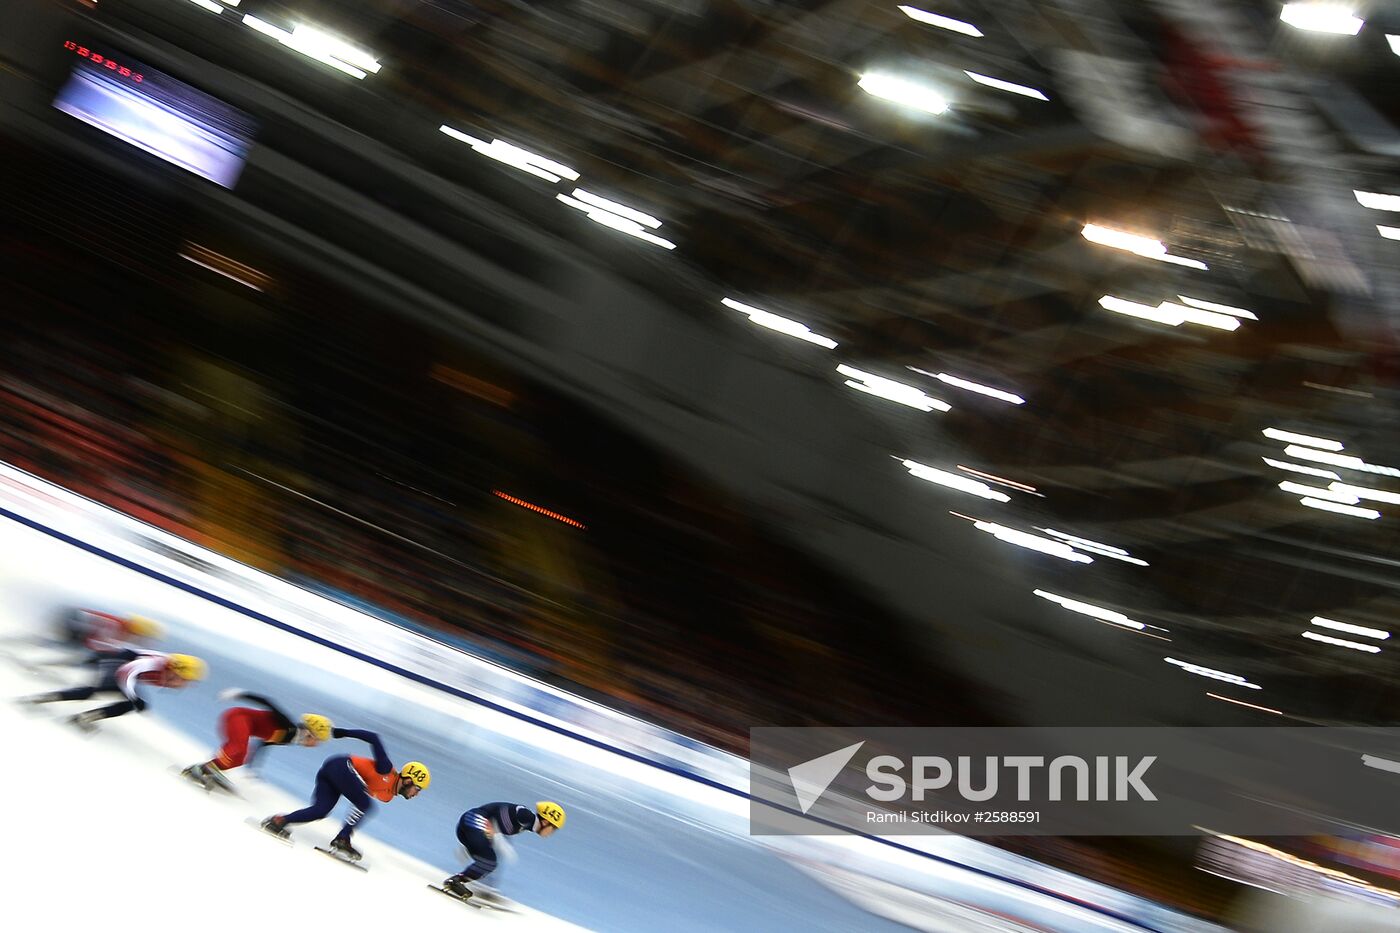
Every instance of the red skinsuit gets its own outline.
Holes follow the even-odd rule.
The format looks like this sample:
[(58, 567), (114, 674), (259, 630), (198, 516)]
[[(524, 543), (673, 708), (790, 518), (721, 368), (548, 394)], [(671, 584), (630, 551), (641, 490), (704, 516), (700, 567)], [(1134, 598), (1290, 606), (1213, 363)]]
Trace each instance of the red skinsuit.
[(124, 618), (108, 613), (89, 610), (82, 610), (83, 617), (88, 626), (88, 633), (84, 640), (84, 644), (89, 650), (106, 652), (121, 649), (130, 637), (130, 623)]
[(240, 707), (233, 707), (223, 713), (220, 720), (221, 730), (227, 739), (213, 762), (220, 770), (227, 770), (239, 767), (245, 763), (250, 739), (257, 739), (270, 744), (282, 744), (286, 739), (285, 721), (279, 715), (269, 710)]

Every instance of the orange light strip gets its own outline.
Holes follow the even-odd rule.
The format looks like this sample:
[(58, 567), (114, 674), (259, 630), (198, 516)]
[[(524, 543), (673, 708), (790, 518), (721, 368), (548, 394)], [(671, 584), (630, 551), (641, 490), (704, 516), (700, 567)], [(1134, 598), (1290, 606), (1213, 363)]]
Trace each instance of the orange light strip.
[(585, 525), (566, 516), (505, 493), (499, 490), (493, 490), (494, 495), (504, 500), (576, 528), (585, 529)]
[(1286, 715), (1278, 710), (1261, 706), (1210, 692), (1207, 692), (1207, 696), (1223, 701), (1257, 710), (1278, 715)]
[(986, 480), (1020, 490), (1039, 495), (1035, 487), (984, 472), (959, 464), (957, 469)]
[(260, 292), (265, 291), (271, 280), (269, 276), (254, 268), (199, 244), (187, 241), (185, 245), (188, 250), (177, 255), (193, 263), (248, 287)]

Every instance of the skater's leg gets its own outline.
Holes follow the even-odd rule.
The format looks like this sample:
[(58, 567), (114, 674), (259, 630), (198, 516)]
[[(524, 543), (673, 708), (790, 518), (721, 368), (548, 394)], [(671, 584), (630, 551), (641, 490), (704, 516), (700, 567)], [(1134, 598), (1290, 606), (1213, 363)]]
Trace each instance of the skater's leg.
[(462, 816), (457, 825), (457, 836), (473, 860), (463, 871), (449, 879), (449, 881), (477, 881), (492, 873), (498, 864), (495, 850), (487, 831), (489, 825), (484, 818), (475, 814), (467, 813)]
[(331, 778), (338, 781), (340, 792), (351, 805), (351, 809), (340, 830), (332, 841), (332, 848), (337, 848), (358, 859), (358, 854), (350, 843), (351, 837), (356, 827), (374, 811), (374, 802), (360, 779), (347, 759), (342, 774), (338, 768)]
[(309, 806), (281, 817), (273, 818), (282, 825), (314, 822), (328, 815), (340, 796), (340, 792), (327, 775), (328, 770), (334, 759), (322, 765), (318, 771), (312, 800)]
[(135, 700), (126, 699), (79, 714), (76, 718), (82, 719), (89, 723), (117, 717), (133, 711), (142, 711), (146, 706), (145, 702), (139, 698)]
[[(100, 666), (98, 681), (95, 686), (77, 687), (39, 695), (28, 700), (32, 703), (43, 703), (85, 699), (101, 693), (122, 693), (116, 678), (116, 672), (123, 662), (113, 659), (104, 659), (104, 663)], [(125, 709), (118, 712), (114, 712), (110, 715), (119, 715), (130, 710)]]
[(218, 754), (211, 762), (220, 771), (230, 770), (242, 766), (247, 758), (250, 731), (248, 714), (241, 710), (228, 710), (221, 716), (221, 726), (226, 739)]
[(38, 694), (27, 698), (26, 702), (37, 704), (87, 699), (100, 691), (96, 687), (76, 687), (64, 690)]

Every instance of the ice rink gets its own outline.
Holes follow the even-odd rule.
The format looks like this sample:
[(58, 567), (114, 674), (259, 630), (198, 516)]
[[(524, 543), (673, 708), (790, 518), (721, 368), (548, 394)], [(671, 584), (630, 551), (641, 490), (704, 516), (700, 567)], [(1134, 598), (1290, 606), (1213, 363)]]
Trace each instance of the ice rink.
[[(458, 905), (423, 887), (433, 868), (382, 847), (375, 848), (372, 871), (362, 874), (313, 851), (335, 831), (329, 823), (307, 831), (290, 847), (241, 823), (246, 813), (286, 808), (293, 800), (275, 787), (249, 784), (245, 800), (211, 796), (162, 766), (163, 761), (198, 754), (199, 744), (183, 735), (145, 722), (115, 722), (93, 737), (5, 705), (0, 708), (0, 727), (20, 754), (21, 798), (10, 814), (5, 871), (5, 916), (56, 929), (135, 930), (167, 925), (221, 931), (245, 930), (261, 922), (279, 930), (310, 921), (340, 929), (395, 928), (409, 922), (424, 933), (459, 929), (464, 923), (554, 933), (580, 928), (534, 911), (510, 914)], [(26, 685), (7, 670), (0, 679), (7, 694)]]
[[(79, 676), (67, 668), (25, 670), (13, 657), (41, 660), (53, 650), (21, 641), (49, 633), (60, 611), (73, 606), (151, 615), (167, 628), (161, 650), (195, 653), (210, 662), (210, 678), (186, 691), (150, 690), (151, 710), (108, 723), (90, 739), (55, 721), (59, 705), (24, 715), (11, 706), (2, 715), (19, 768), (41, 775), (20, 785), (22, 854), (11, 849), (6, 875), (32, 910), (70, 930), (106, 924), (123, 903), (138, 911), (172, 907), (174, 921), (245, 927), (253, 916), (277, 923), (284, 910), (303, 920), (439, 924), (511, 923), (528, 929), (669, 930), (955, 931), (1184, 929), (1127, 922), (1064, 898), (1035, 894), (986, 874), (930, 863), (937, 893), (920, 895), (804, 864), (802, 839), (783, 841), (784, 853), (747, 835), (747, 801), (607, 753), (412, 681), (197, 595), (154, 581), (144, 573), (39, 529), (0, 518), (7, 660), (0, 662), (0, 689), (7, 697), (42, 690)], [(243, 823), (308, 799), (317, 766), (330, 754), (366, 754), (364, 745), (347, 739), (317, 748), (271, 748), (257, 764), (258, 774), (232, 772), (246, 799), (222, 799), (189, 786), (170, 770), (207, 758), (215, 750), (219, 692), (232, 686), (268, 695), (292, 713), (323, 712), (339, 725), (378, 731), (396, 763), (419, 758), (432, 768), (432, 786), (417, 799), (381, 805), (356, 835), (370, 873), (364, 876), (311, 851), (336, 831), (332, 819), (298, 831), (294, 849), (254, 832)], [(539, 913), (489, 916), (427, 892), (423, 886), (461, 868), (453, 826), (463, 809), (497, 799), (529, 804), (555, 799), (568, 809), (568, 826), (551, 838), (516, 836), (492, 882), (506, 895)]]
[[(217, 746), (215, 727), (223, 688), (240, 687), (265, 694), (292, 712), (321, 711), (340, 725), (378, 731), (397, 764), (418, 757), (432, 768), (433, 785), (417, 799), (381, 805), (356, 836), (377, 881), (383, 859), (397, 851), (416, 860), (417, 873), (375, 885), (373, 916), (403, 920), (426, 909), (460, 923), (481, 918), (421, 888), (460, 868), (454, 826), (462, 810), (487, 801), (556, 799), (568, 808), (568, 828), (547, 840), (532, 835), (516, 837), (494, 880), (503, 894), (595, 930), (894, 930), (903, 928), (867, 914), (764, 850), (675, 814), (663, 795), (549, 750), (548, 742), (523, 741), (466, 723), (448, 725), (444, 710), (425, 707), (418, 716), (411, 697), (386, 710), (379, 694), (364, 683), (394, 676), (368, 666), (360, 673), (319, 668), (327, 649), (275, 632), (280, 645), (250, 659), (243, 644), (209, 630), (227, 610), (192, 605), (202, 624), (181, 624), (181, 610), (166, 604), (157, 615), (170, 631), (169, 646), (198, 655), (210, 663), (209, 679), (185, 691), (150, 690), (151, 710), (104, 724), (101, 733), (88, 741), (49, 719), (100, 703), (96, 700), (43, 707), (28, 717), (13, 746), (26, 761), (38, 760), (67, 780), (44, 788), (24, 837), (58, 840), (80, 873), (99, 865), (104, 882), (134, 898), (189, 886), (186, 875), (166, 873), (195, 859), (200, 877), (217, 876), (217, 885), (201, 884), (198, 901), (221, 891), (295, 888), (305, 870), (308, 890), (319, 890), (329, 873), (340, 898), (365, 879), (319, 855), (290, 859), (283, 846), (246, 828), (242, 820), (293, 807), (309, 797), (317, 766), (328, 754), (367, 754), (364, 743), (344, 740), (314, 749), (277, 747), (262, 756), (257, 780), (232, 772), (251, 799), (224, 801), (189, 788), (167, 769), (207, 759)], [(60, 604), (134, 606), (114, 579), (127, 573), (75, 552), (73, 573), (60, 589), (7, 581), (6, 606), (27, 606), (17, 617), (38, 623)], [(9, 696), (75, 682), (65, 670), (29, 675), (7, 664), (3, 684)], [(336, 830), (329, 819), (296, 833), (322, 845)], [(74, 858), (74, 841), (90, 835), (84, 858)], [(48, 650), (25, 648), (29, 658), (49, 657)], [(240, 876), (244, 862), (259, 868)], [(49, 864), (63, 864), (60, 850)]]

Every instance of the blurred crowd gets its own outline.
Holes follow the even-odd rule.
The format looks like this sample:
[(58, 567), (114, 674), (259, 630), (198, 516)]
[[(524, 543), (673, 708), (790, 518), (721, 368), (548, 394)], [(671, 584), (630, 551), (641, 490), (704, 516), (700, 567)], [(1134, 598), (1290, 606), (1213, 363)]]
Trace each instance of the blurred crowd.
[[(269, 345), (249, 344), (265, 367), (219, 339), (219, 322), (197, 332), (170, 328), (167, 308), (112, 319), (103, 309), (79, 307), (12, 281), (7, 340), (0, 347), (0, 458), (180, 536), (564, 686), (727, 749), (746, 751), (748, 727), (759, 724), (951, 722), (967, 717), (970, 693), (914, 659), (895, 622), (745, 515), (744, 511), (602, 420), (542, 391), (463, 359), (433, 360), (425, 337), (406, 326), (395, 331), (392, 360), (372, 351), (378, 340), (320, 332), (322, 365), (296, 355), (297, 336), (274, 325), (291, 350), (283, 365)], [(404, 383), (403, 353), (423, 352), (416, 384)], [(536, 504), (584, 528), (523, 506)]]

